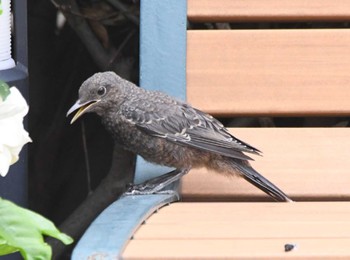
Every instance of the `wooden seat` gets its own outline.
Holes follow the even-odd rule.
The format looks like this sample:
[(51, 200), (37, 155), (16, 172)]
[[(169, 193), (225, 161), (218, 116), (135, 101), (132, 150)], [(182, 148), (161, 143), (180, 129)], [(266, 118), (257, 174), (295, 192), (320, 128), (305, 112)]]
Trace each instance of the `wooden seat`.
[[(132, 235), (133, 239), (120, 248), (123, 259), (291, 259), (317, 259), (350, 258), (349, 244), (350, 240), (350, 203), (349, 174), (350, 128), (236, 128), (230, 130), (235, 136), (262, 150), (263, 157), (255, 156), (252, 165), (293, 199), (296, 203), (275, 203), (265, 194), (242, 179), (225, 177), (203, 169), (194, 169), (182, 179), (179, 190), (181, 201), (161, 208), (154, 214), (147, 213), (138, 223), (148, 218)], [(167, 33), (165, 27), (183, 14), (171, 13), (175, 5), (186, 5), (186, 1), (154, 0), (141, 4), (141, 49), (147, 58), (141, 59), (141, 80), (152, 73), (152, 79), (163, 78), (170, 84), (156, 84), (158, 80), (141, 83), (143, 87), (161, 89), (170, 93), (183, 93), (182, 83), (185, 76), (187, 99), (193, 106), (219, 117), (254, 116), (346, 116), (350, 114), (349, 90), (350, 84), (350, 50), (350, 30), (333, 28), (321, 29), (273, 29), (205, 30), (187, 30), (186, 53), (177, 48), (184, 41), (175, 42), (177, 33), (182, 40), (183, 32), (175, 29), (184, 25), (183, 19)], [(190, 22), (227, 22), (328, 21), (342, 21), (350, 18), (350, 4), (346, 1), (330, 1), (232, 0), (204, 1), (188, 0), (188, 18)], [(110, 219), (115, 227), (121, 223), (113, 222), (113, 217), (105, 215), (105, 220)], [(174, 90), (172, 82), (178, 83), (180, 89)], [(162, 199), (158, 205), (159, 208), (168, 202)], [(119, 255), (120, 251), (106, 255), (111, 256)], [(147, 52), (154, 47), (156, 54)], [(126, 203), (131, 203), (139, 199), (133, 198)], [(163, 66), (168, 66), (169, 70), (165, 72)], [(144, 200), (154, 199), (153, 195)], [(183, 71), (186, 65), (186, 77)], [(146, 20), (147, 26), (142, 27)]]
[[(349, 237), (350, 227), (348, 217), (350, 210), (350, 203), (338, 202), (316, 202), (312, 203), (299, 202), (290, 204), (280, 203), (176, 203), (162, 209), (147, 220), (146, 224), (141, 226), (127, 247), (123, 255), (123, 259), (258, 259), (311, 259), (333, 259), (337, 258), (348, 259), (350, 254)], [(289, 252), (285, 252), (285, 244), (295, 245), (295, 249)]]

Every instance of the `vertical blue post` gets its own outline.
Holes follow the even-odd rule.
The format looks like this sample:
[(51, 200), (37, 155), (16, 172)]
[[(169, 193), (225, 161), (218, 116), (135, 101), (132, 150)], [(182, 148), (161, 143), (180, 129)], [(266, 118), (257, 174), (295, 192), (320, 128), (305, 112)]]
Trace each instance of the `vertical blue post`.
[[(20, 1), (12, 1), (12, 9), (14, 16), (14, 31), (13, 52), (15, 55), (14, 59), (16, 66), (12, 68), (0, 71), (0, 79), (8, 83), (9, 86), (16, 86), (28, 102), (28, 79), (27, 36), (27, 0), (22, 0)], [(18, 204), (25, 206), (27, 202), (27, 146), (25, 146), (20, 153), (20, 160), (11, 166), (9, 172), (6, 177), (0, 177), (0, 196), (13, 201)], [(26, 126), (26, 119), (25, 124)]]
[[(140, 86), (147, 89), (154, 90), (160, 90), (170, 95), (182, 100), (186, 100), (186, 38), (187, 16), (187, 0), (141, 0), (140, 48)], [(168, 172), (170, 169), (149, 164), (140, 157), (138, 157), (137, 162), (135, 178), (135, 182), (139, 183), (156, 176)]]

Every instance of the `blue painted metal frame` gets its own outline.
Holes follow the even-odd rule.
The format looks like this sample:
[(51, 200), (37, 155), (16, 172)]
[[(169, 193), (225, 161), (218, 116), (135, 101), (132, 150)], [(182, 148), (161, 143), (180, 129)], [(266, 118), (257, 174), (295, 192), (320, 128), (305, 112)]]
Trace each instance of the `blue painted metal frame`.
[(171, 195), (158, 195), (126, 196), (121, 198), (112, 204), (100, 214), (90, 226), (81, 239), (73, 252), (72, 259), (80, 260), (83, 259), (120, 259), (120, 256), (128, 242), (132, 237), (137, 228), (153, 213), (158, 209), (176, 199), (176, 194)]
[[(187, 0), (142, 0), (141, 5), (140, 52), (140, 86), (146, 89), (162, 91), (181, 100), (186, 100), (186, 37), (187, 15)], [(155, 177), (170, 171), (172, 169), (153, 165), (145, 161), (140, 157), (138, 157), (136, 166), (135, 179), (135, 183), (141, 183), (148, 179)]]
[[(141, 0), (140, 57), (140, 84), (143, 88), (163, 91), (182, 100), (186, 99), (186, 37), (187, 15), (187, 0)], [(178, 196), (174, 194), (145, 195), (125, 196), (112, 204), (100, 214), (98, 218), (93, 222), (79, 242), (73, 252), (72, 259), (87, 259), (91, 257), (101, 256), (105, 259), (119, 259), (126, 245), (139, 225), (149, 217), (154, 211), (168, 203), (178, 200)], [(169, 168), (152, 165), (146, 162), (139, 156), (137, 162), (135, 182), (139, 183), (156, 176), (169, 172)]]

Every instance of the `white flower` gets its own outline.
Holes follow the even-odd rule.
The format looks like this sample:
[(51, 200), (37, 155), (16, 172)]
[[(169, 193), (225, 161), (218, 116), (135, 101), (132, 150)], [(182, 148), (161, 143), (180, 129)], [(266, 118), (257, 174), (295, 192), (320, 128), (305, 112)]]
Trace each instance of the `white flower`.
[(16, 162), (19, 158), (19, 153), (25, 143), (32, 142), (28, 134), (25, 130), (23, 124), (23, 117), (27, 114), (28, 110), (28, 106), (25, 100), (19, 91), (16, 87), (11, 87), (9, 96), (2, 102), (0, 101), (0, 175), (5, 177), (8, 172), (9, 166)]

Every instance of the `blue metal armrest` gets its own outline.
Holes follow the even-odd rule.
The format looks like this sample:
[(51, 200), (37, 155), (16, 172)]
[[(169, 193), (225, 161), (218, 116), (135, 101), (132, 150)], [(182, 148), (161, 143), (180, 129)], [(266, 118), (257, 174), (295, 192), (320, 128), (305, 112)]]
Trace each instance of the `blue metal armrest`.
[[(161, 90), (171, 95), (184, 100), (186, 96), (186, 38), (187, 16), (187, 0), (148, 0), (141, 2), (140, 47), (140, 83), (141, 87), (154, 90)], [(178, 200), (178, 195), (175, 193), (168, 194), (124, 196), (112, 204), (100, 214), (88, 229), (79, 242), (73, 252), (72, 259), (86, 259), (100, 256), (104, 259), (117, 259), (122, 253), (124, 248), (136, 229), (155, 211), (166, 204)], [(148, 164), (138, 157), (136, 171), (135, 183), (139, 183), (156, 176), (169, 172), (169, 169)]]
[(90, 259), (91, 257), (107, 259), (119, 259), (120, 256), (129, 240), (130, 240), (137, 229), (150, 215), (158, 209), (167, 204), (177, 200), (176, 194), (160, 194), (156, 195), (145, 195), (125, 196), (113, 203), (101, 213), (89, 227), (77, 245), (73, 252), (72, 259)]

